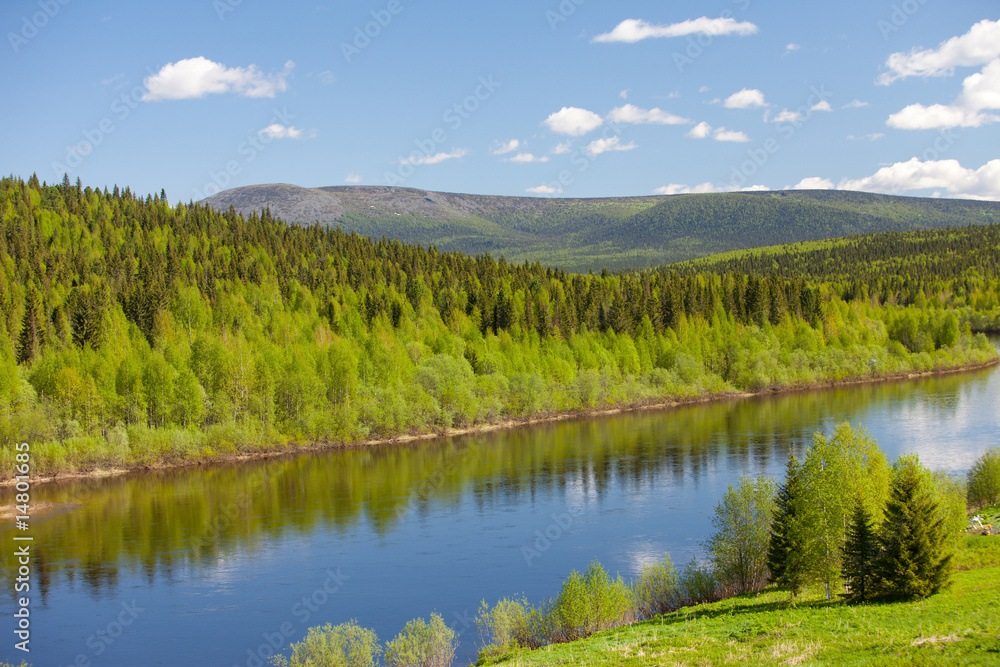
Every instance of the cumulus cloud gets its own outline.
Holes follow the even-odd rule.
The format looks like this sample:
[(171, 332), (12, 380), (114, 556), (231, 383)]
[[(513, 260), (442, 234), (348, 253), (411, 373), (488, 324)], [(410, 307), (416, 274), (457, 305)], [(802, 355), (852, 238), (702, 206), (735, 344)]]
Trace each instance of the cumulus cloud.
[(988, 109), (1000, 109), (1000, 57), (987, 65), (981, 72), (970, 75), (963, 82), (963, 92), (949, 105), (935, 104), (928, 106), (913, 104), (890, 116), (887, 121), (888, 126), (900, 129), (925, 129), (959, 127), (977, 127), (1000, 120), (999, 116), (982, 112)]
[(517, 153), (516, 155), (504, 159), (504, 161), (522, 164), (540, 162), (547, 162), (551, 159), (547, 156), (536, 156), (531, 153)]
[(750, 138), (741, 131), (727, 130), (724, 126), (714, 130), (713, 137), (716, 141), (725, 142), (736, 142), (740, 143), (749, 142)]
[(614, 136), (614, 137), (598, 139), (590, 143), (586, 149), (587, 153), (592, 156), (596, 156), (606, 152), (625, 151), (634, 150), (637, 146), (633, 141), (626, 144), (621, 144), (620, 137)]
[(274, 123), (258, 131), (259, 136), (271, 139), (293, 138), (301, 138), (303, 131), (291, 126), (285, 126), (279, 123)]
[(771, 120), (776, 123), (787, 122), (799, 122), (802, 120), (802, 116), (797, 112), (784, 109)]
[(491, 154), (496, 155), (503, 155), (517, 150), (521, 144), (520, 140), (516, 139), (512, 139), (506, 142), (501, 142), (494, 146), (490, 151)]
[(527, 189), (526, 191), (531, 193), (538, 194), (553, 194), (562, 193), (561, 189), (557, 187), (546, 185), (540, 185)]
[(831, 104), (826, 100), (822, 100), (811, 107), (811, 111), (817, 111), (832, 112), (833, 110)]
[(713, 129), (711, 125), (703, 120), (684, 135), (690, 138), (699, 139), (712, 138), (717, 141), (726, 142), (747, 142), (751, 140), (747, 135), (740, 131), (728, 130), (724, 127)]
[(702, 121), (685, 134), (688, 138), (703, 139), (711, 135), (712, 128), (710, 124), (704, 121)]
[(643, 124), (659, 124), (674, 125), (691, 123), (689, 119), (681, 117), (657, 108), (643, 109), (631, 104), (627, 104), (613, 109), (608, 115), (607, 120), (614, 123)]
[(552, 132), (572, 136), (581, 136), (599, 127), (604, 121), (600, 115), (585, 109), (574, 107), (564, 107), (559, 111), (552, 114), (542, 123)]
[(986, 19), (972, 26), (968, 32), (941, 42), (936, 49), (913, 50), (908, 53), (898, 52), (890, 55), (885, 64), (888, 71), (882, 73), (877, 79), (878, 84), (887, 85), (899, 79), (911, 76), (925, 77), (951, 75), (956, 67), (962, 66), (967, 67), (985, 64), (1000, 56), (1000, 21), (993, 21)]
[(732, 109), (749, 109), (767, 106), (763, 94), (760, 90), (745, 88), (727, 97), (724, 103), (724, 107)]
[(568, 154), (571, 150), (572, 146), (572, 141), (567, 141), (559, 144), (552, 150), (552, 153), (556, 155)]
[(785, 54), (791, 53), (799, 50), (802, 48), (800, 44), (794, 43), (790, 43), (786, 45), (786, 49)]
[(345, 178), (346, 183), (354, 184), (361, 183), (363, 179), (362, 179), (361, 175), (357, 173), (352, 171), (352, 172), (348, 174)]
[(287, 87), (286, 79), (294, 67), (294, 63), (288, 60), (282, 73), (269, 75), (262, 73), (254, 64), (247, 67), (228, 67), (199, 56), (164, 65), (157, 73), (147, 77), (144, 81), (147, 90), (142, 99), (147, 102), (156, 101), (200, 98), (208, 94), (232, 93), (253, 98), (267, 97), (272, 99), (279, 92), (283, 92)]
[(741, 191), (741, 192), (766, 191), (771, 190), (767, 186), (759, 185), (737, 188), (731, 185), (717, 185), (710, 182), (706, 182), (692, 186), (685, 184), (677, 184), (675, 183), (655, 189), (654, 194), (666, 195), (715, 193)]
[(790, 188), (793, 189), (834, 189), (834, 184), (831, 180), (819, 177), (805, 177), (798, 183)]
[(460, 159), (468, 154), (468, 149), (454, 149), (450, 152), (442, 152), (432, 155), (415, 155), (398, 160), (396, 164), (406, 164), (414, 166), (419, 166), (434, 165), (452, 159)]
[(656, 25), (640, 19), (627, 19), (623, 21), (610, 32), (593, 37), (592, 42), (601, 43), (635, 43), (646, 39), (680, 37), (695, 34), (718, 36), (734, 34), (743, 35), (756, 34), (759, 29), (755, 24), (748, 22), (739, 22), (732, 18), (715, 18), (702, 17), (668, 25)]
[(859, 179), (844, 179), (837, 185), (838, 189), (872, 191), (894, 193), (904, 191), (930, 189), (943, 190), (955, 197), (1000, 200), (1000, 159), (991, 160), (977, 169), (965, 168), (955, 159), (922, 161), (915, 157), (906, 162), (901, 162), (879, 169), (875, 174)]

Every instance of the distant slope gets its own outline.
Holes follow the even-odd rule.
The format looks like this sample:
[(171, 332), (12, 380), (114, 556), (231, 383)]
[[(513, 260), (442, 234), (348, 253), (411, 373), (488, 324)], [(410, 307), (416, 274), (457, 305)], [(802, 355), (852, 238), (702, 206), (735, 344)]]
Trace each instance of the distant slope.
[(386, 237), (473, 254), (490, 253), (515, 262), (530, 260), (578, 271), (608, 269), (619, 270), (661, 265), (744, 248), (844, 237), (848, 235), (1000, 223), (1000, 202), (903, 197), (844, 191), (801, 191), (580, 199), (559, 199), (458, 194), (395, 187), (351, 186), (312, 188), (277, 184), (237, 187), (211, 196), (203, 202), (221, 211), (232, 207), (245, 215), (269, 207), (272, 214), (292, 223), (337, 226), (374, 238)]

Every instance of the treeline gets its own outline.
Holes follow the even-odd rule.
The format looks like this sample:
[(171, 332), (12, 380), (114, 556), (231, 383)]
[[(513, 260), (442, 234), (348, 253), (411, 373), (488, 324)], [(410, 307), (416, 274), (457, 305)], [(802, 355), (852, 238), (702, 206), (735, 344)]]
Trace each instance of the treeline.
[(707, 394), (802, 385), (981, 363), (994, 359), (997, 352), (969, 329), (970, 316), (996, 304), (996, 283), (972, 282), (964, 292), (939, 293), (908, 306), (844, 293), (841, 286), (777, 274), (647, 272), (618, 275), (579, 275), (527, 263), (518, 265), (359, 236), (325, 228), (288, 226), (266, 212), (246, 218), (193, 204), (169, 206), (165, 193), (140, 198), (128, 190), (84, 188), (79, 182), (51, 186), (10, 177), (0, 181), (0, 433), (4, 438), (2, 469), (10, 473), (11, 441), (31, 440), (40, 470), (160, 463), (294, 441), (349, 441), (548, 413)]

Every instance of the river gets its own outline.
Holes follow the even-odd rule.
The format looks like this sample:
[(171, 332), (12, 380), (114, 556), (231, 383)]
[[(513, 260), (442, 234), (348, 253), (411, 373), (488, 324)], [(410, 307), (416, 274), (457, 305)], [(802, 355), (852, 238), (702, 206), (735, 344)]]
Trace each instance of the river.
[(31, 654), (14, 650), (14, 531), (1, 529), (4, 628), (0, 659), (44, 665), (267, 665), (272, 646), (301, 640), (308, 627), (354, 619), (388, 641), (412, 618), (437, 612), (460, 633), (459, 664), (475, 655), (478, 636), (472, 621), (481, 602), (523, 593), (532, 603), (554, 595), (571, 569), (584, 569), (594, 558), (628, 578), (667, 551), (679, 565), (703, 554), (701, 544), (711, 532), (712, 507), (741, 474), (781, 476), (790, 449), (804, 450), (815, 432), (829, 433), (844, 420), (867, 429), (891, 459), (914, 450), (929, 467), (962, 474), (983, 450), (1000, 443), (1000, 370), (990, 369), (941, 376), (639, 411), (403, 445), (331, 451), (219, 466), (200, 467), (46, 485), (36, 488), (32, 502), (60, 502), (60, 509), (31, 525)]

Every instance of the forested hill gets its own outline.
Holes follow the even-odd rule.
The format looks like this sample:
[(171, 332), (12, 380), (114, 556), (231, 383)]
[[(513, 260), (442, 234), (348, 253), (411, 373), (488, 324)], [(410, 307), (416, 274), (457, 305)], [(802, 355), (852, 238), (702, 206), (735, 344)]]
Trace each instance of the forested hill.
[(269, 208), (272, 215), (294, 223), (336, 226), (376, 239), (383, 237), (472, 254), (487, 253), (519, 263), (526, 259), (575, 271), (632, 269), (660, 265), (739, 249), (880, 232), (946, 228), (1000, 222), (1000, 202), (904, 197), (845, 191), (793, 191), (581, 199), (491, 196), (443, 193), (396, 187), (348, 186), (307, 189), (287, 184), (236, 187), (205, 199), (204, 204), (224, 212), (231, 207), (245, 215)]
[(32, 179), (0, 179), (0, 475), (12, 475), (16, 442), (30, 441), (34, 473), (168, 463), (313, 442), (351, 441), (573, 411), (744, 391), (756, 391), (980, 364), (998, 356), (983, 336), (970, 333), (969, 324), (1000, 322), (1000, 282), (983, 266), (965, 265), (961, 275), (948, 280), (916, 271), (900, 280), (875, 277), (863, 288), (766, 273), (653, 271), (590, 275), (409, 245), (390, 239), (375, 241), (337, 229), (288, 225), (268, 214), (244, 216), (195, 204), (170, 206), (162, 196), (62, 184), (46, 186)]

